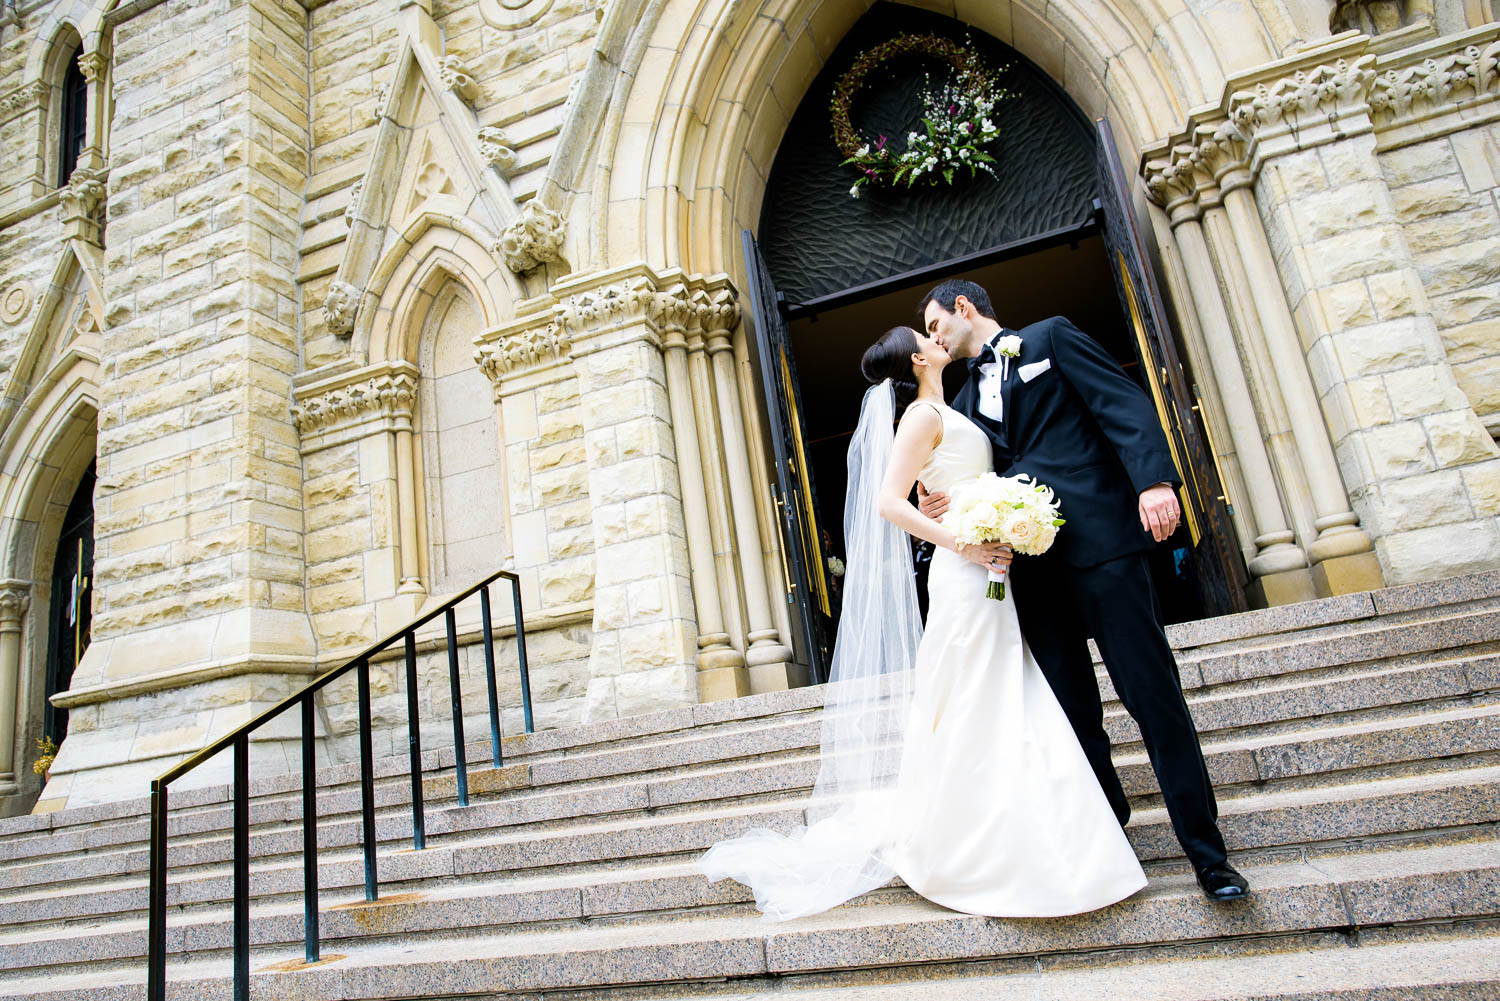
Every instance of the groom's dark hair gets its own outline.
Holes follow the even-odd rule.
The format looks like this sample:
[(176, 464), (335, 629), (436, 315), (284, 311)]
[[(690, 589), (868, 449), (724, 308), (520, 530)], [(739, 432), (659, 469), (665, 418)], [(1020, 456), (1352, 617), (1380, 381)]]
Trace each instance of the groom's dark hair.
[(940, 283), (927, 294), (918, 305), (917, 310), (919, 316), (924, 316), (927, 303), (935, 301), (948, 313), (956, 312), (956, 297), (963, 296), (972, 304), (980, 315), (998, 322), (990, 297), (983, 287), (974, 282), (960, 279), (949, 279)]

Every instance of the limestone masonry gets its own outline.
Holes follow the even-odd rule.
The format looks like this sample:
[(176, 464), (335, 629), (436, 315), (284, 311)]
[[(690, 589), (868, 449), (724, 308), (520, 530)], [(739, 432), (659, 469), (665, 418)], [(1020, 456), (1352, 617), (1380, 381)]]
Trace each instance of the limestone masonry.
[[(757, 231), (770, 171), (789, 121), (840, 40), (873, 8), (863, 0), (13, 0), (0, 16), (0, 815), (142, 796), (151, 777), (486, 574), (506, 566), (521, 575), (538, 728), (582, 724), (805, 685), (809, 659), (789, 581), (740, 231)], [(929, 0), (911, 4), (998, 39), (1047, 73), (1088, 118), (1110, 118), (1174, 322), (1179, 352), (1196, 373), (1254, 604), (1273, 605), (1500, 568), (1500, 26), (1491, 0)], [(406, 690), (396, 660), (373, 665), (378, 756), (405, 748)], [(441, 623), (420, 637), (422, 718), (437, 741), (449, 723)], [(353, 682), (325, 691), (318, 725), (329, 764), (356, 755)], [(466, 714), (485, 715), (478, 609), (459, 615)], [(295, 719), (256, 734), (251, 767), (261, 776), (298, 768)], [(496, 589), (505, 731), (521, 729), (508, 594)], [(31, 769), (43, 733), (63, 733), (67, 734), (46, 780)], [(92, 468), (92, 534), (69, 519)], [(226, 760), (192, 780), (223, 782)]]

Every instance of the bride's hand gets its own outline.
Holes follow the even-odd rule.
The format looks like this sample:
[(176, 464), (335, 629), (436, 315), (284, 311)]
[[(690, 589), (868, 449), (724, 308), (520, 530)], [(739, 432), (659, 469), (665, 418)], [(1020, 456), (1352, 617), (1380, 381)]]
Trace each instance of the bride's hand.
[(1008, 543), (993, 542), (975, 545), (958, 545), (955, 551), (964, 558), (990, 571), (999, 572), (1009, 566), (1013, 558), (1013, 549)]

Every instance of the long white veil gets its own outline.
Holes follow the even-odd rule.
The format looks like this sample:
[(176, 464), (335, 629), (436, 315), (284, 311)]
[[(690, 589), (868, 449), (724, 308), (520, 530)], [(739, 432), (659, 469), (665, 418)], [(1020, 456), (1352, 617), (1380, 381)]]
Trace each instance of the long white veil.
[(787, 836), (761, 828), (711, 847), (700, 863), (710, 882), (730, 877), (752, 888), (757, 905), (769, 920), (785, 920), (820, 912), (887, 883), (894, 874), (881, 855), (901, 822), (888, 805), (901, 766), (902, 742), (914, 688), (914, 659), (922, 628), (915, 588), (910, 542), (906, 533), (878, 516), (878, 492), (892, 454), (895, 409), (894, 392), (889, 379), (867, 391), (848, 453), (848, 485), (845, 507), (846, 568), (842, 610), (822, 717), (820, 770), (807, 811), (808, 825)]

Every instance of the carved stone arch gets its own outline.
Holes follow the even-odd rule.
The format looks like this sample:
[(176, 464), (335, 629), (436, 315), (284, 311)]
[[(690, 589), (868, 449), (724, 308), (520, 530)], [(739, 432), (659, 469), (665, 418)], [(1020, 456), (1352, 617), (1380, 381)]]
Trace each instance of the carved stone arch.
[(22, 766), (43, 729), (46, 705), (49, 626), (53, 611), (51, 581), (66, 512), (97, 452), (98, 354), (74, 345), (37, 386), (24, 412), (27, 419), (8, 428), (0, 442), (0, 581), (0, 629), (20, 632), (18, 642), (0, 646), (0, 771), (12, 779), (8, 784), (0, 777), (0, 800), (19, 794), (24, 809), (40, 790), (41, 782)]
[(77, 339), (100, 333), (104, 327), (105, 299), (102, 288), (100, 255), (96, 247), (68, 240), (58, 259), (4, 386), (4, 393), (0, 400), (0, 434), (6, 430), (27, 397), (35, 380), (51, 366), (53, 357)]
[(0, 552), (0, 576), (13, 579), (31, 579), (44, 569), (50, 574), (50, 559), (44, 552), (49, 514), (59, 520), (82, 474), (96, 455), (99, 363), (96, 345), (73, 347), (36, 386), (21, 409), (21, 419), (0, 436), (0, 526), (4, 526), (5, 547)]
[(486, 249), (493, 237), (467, 220), (425, 214), (417, 218), (378, 262), (363, 298), (355, 331), (355, 351), (372, 363), (402, 359), (410, 360), (411, 318), (413, 306), (424, 306), (419, 297), (430, 296), (448, 275), (468, 289), (484, 327), (492, 327), (513, 315), (513, 303), (521, 292), (517, 278), (498, 263)]
[[(651, 47), (682, 53), (665, 77), (638, 73), (619, 112), (624, 120), (591, 180), (594, 221), (627, 212), (638, 212), (638, 225), (615, 225), (614, 233), (636, 235), (633, 241), (593, 247), (592, 259), (616, 263), (640, 258), (694, 272), (735, 271), (735, 230), (754, 227), (766, 174), (792, 112), (838, 42), (866, 9), (859, 5), (839, 6), (819, 0), (798, 0), (772, 10), (769, 3), (704, 5), (697, 20), (661, 19), (655, 23)], [(1227, 73), (1196, 16), (1176, 17), (1156, 0), (1067, 0), (1043, 5), (1039, 0), (1017, 0), (1011, 5), (956, 2), (949, 13), (1010, 45), (1041, 67), (1091, 116), (1109, 115), (1131, 150), (1175, 128), (1186, 108), (1207, 99)], [(1252, 17), (1242, 28), (1254, 36), (1266, 36), (1264, 25)], [(1193, 60), (1182, 54), (1190, 41), (1201, 51)], [(594, 226), (594, 240), (609, 239), (603, 226)], [(1264, 46), (1267, 59), (1277, 51), (1268, 37)]]
[(74, 49), (84, 45), (92, 33), (97, 33), (99, 17), (88, 3), (77, 0), (75, 2), (58, 4), (36, 29), (35, 37), (28, 51), (22, 78), (27, 83), (43, 80), (54, 83), (63, 61)]

